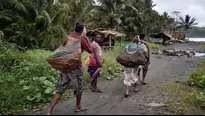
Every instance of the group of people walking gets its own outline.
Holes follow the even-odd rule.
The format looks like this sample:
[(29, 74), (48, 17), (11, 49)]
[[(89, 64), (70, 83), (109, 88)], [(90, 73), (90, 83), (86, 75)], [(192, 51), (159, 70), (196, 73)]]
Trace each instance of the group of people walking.
[[(87, 71), (90, 75), (91, 79), (90, 88), (92, 92), (96, 92), (101, 93), (103, 92), (98, 88), (97, 84), (99, 75), (100, 73), (100, 69), (102, 66), (102, 51), (100, 45), (99, 47), (99, 43), (101, 39), (101, 35), (98, 33), (94, 33), (92, 39), (92, 40), (91, 44), (85, 33), (83, 33), (84, 29), (84, 26), (78, 23), (77, 23), (75, 28), (75, 32), (73, 32), (70, 36), (74, 37), (72, 38), (80, 39), (81, 43), (81, 52), (85, 51), (89, 53), (89, 59), (87, 63), (88, 69), (88, 71)], [(82, 61), (81, 61), (74, 66), (68, 70), (61, 71), (61, 73), (58, 79), (56, 86), (56, 93), (54, 98), (48, 110), (47, 115), (52, 115), (53, 109), (60, 99), (62, 95), (66, 90), (69, 87), (71, 87), (76, 97), (76, 108), (75, 112), (79, 112), (88, 110), (88, 107), (83, 106), (81, 103), (82, 94), (85, 86), (83, 75), (82, 66)], [(148, 65), (150, 64), (150, 60), (149, 47), (145, 40), (145, 34), (140, 34), (142, 35), (138, 35), (133, 38), (133, 44), (142, 45), (146, 46), (147, 50), (147, 54), (146, 57), (148, 62), (144, 65), (142, 67), (143, 72), (143, 76), (142, 80), (139, 79), (141, 68), (138, 67), (140, 66), (131, 67), (133, 68), (127, 67), (124, 68), (124, 85), (126, 86), (125, 97), (127, 97), (131, 94), (129, 94), (129, 89), (133, 84), (135, 88), (134, 91), (137, 92), (139, 91), (138, 85), (139, 87), (139, 81), (143, 84), (147, 84), (145, 80), (146, 75), (148, 70)]]

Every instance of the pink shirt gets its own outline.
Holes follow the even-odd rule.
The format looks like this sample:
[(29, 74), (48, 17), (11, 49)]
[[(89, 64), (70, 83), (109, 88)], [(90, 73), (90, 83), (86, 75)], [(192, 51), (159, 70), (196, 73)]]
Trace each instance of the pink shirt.
[[(101, 48), (97, 42), (93, 41), (91, 44), (92, 48), (94, 49), (99, 60), (101, 61), (102, 57), (102, 52)], [(89, 56), (90, 59), (89, 66), (98, 66), (97, 59), (96, 59), (93, 51)]]

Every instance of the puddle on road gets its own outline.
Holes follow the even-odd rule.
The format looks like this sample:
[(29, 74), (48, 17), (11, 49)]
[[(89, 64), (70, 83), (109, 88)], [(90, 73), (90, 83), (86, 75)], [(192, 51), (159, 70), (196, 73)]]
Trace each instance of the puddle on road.
[(199, 53), (197, 51), (195, 57), (204, 57), (205, 59), (205, 53)]
[(156, 103), (152, 102), (154, 103), (143, 104), (146, 106), (157, 107), (161, 107), (166, 105), (167, 104), (160, 103)]

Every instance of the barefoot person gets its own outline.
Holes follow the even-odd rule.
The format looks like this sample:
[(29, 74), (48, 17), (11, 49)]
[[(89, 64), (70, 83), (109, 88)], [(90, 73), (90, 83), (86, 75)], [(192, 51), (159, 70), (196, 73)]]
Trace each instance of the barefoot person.
[[(73, 89), (74, 93), (76, 96), (76, 112), (84, 111), (88, 109), (87, 107), (81, 105), (81, 102), (82, 94), (84, 86), (83, 73), (81, 67), (82, 69), (82, 63), (78, 64), (76, 64), (76, 66), (69, 70), (65, 72), (61, 72), (61, 73), (56, 86), (56, 94), (50, 107), (48, 110), (47, 116), (48, 115), (52, 115), (53, 110), (55, 106), (58, 102), (63, 93), (65, 92), (67, 88), (71, 85), (72, 89)], [(92, 53), (92, 52), (89, 41), (88, 40), (85, 35), (81, 34), (83, 33), (83, 25), (81, 25), (77, 23), (75, 28), (75, 32), (71, 34), (71, 36), (77, 39), (81, 39), (81, 50), (84, 51), (84, 50), (88, 52), (88, 53)]]
[[(124, 85), (126, 86), (125, 97), (126, 97), (130, 96), (129, 91), (129, 89), (133, 84), (135, 88), (134, 91), (136, 92), (140, 91), (139, 90), (137, 82), (138, 82), (139, 78), (137, 77), (138, 65), (132, 68), (128, 67), (126, 67), (124, 69)], [(132, 46), (133, 44), (137, 44), (141, 41), (140, 40), (139, 36), (137, 36), (133, 38), (133, 42)], [(129, 49), (130, 44), (129, 46), (128, 44), (127, 49)]]
[(99, 73), (100, 73), (98, 69), (101, 68), (102, 53), (101, 46), (100, 48), (99, 44), (101, 37), (101, 35), (97, 33), (95, 33), (94, 36), (94, 38), (91, 44), (93, 52), (91, 52), (93, 53), (89, 55), (89, 60), (90, 58), (88, 65), (88, 72), (90, 75), (91, 79), (91, 83), (90, 90), (91, 88), (92, 92), (96, 92), (101, 93), (103, 92), (99, 89), (98, 90), (97, 83), (99, 75)]
[[(145, 45), (147, 49), (147, 56), (146, 56), (148, 60), (147, 64), (143, 65), (143, 69), (142, 67), (143, 73), (143, 77), (141, 81), (141, 83), (144, 85), (148, 83), (145, 81), (145, 79), (147, 74), (148, 68), (149, 63), (150, 65), (150, 49), (147, 42), (146, 42), (145, 38), (145, 34), (140, 34), (140, 43)], [(140, 75), (140, 73), (141, 69), (139, 69), (138, 74), (139, 77)]]

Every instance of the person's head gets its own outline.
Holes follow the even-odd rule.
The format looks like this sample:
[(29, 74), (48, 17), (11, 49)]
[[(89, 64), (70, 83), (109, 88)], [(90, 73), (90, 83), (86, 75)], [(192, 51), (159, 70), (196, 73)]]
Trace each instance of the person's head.
[(145, 34), (140, 34), (139, 36), (141, 40), (145, 40)]
[(140, 38), (137, 34), (133, 39), (133, 43), (139, 43), (140, 42)]
[(78, 23), (76, 23), (75, 29), (75, 33), (76, 32), (81, 34), (82, 32), (83, 34), (84, 26)]
[(101, 41), (101, 35), (97, 33), (94, 35), (94, 36), (93, 40), (98, 43), (102, 42)]

